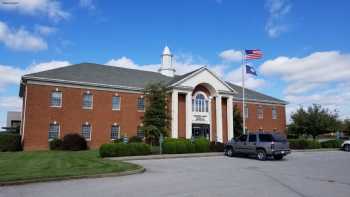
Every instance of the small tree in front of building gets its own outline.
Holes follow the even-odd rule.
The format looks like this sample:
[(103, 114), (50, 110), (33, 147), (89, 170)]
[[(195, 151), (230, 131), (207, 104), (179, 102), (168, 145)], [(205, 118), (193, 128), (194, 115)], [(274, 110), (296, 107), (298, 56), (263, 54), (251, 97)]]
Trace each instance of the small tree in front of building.
[(237, 106), (236, 104), (233, 109), (233, 122), (234, 136), (237, 137), (243, 134), (243, 119), (241, 115), (241, 113), (238, 107)]
[(149, 143), (154, 144), (158, 143), (159, 137), (161, 133), (166, 137), (168, 132), (169, 126), (169, 118), (167, 106), (167, 89), (165, 85), (161, 83), (153, 83), (146, 86), (144, 91), (146, 104), (145, 108), (145, 112), (143, 120), (143, 125), (142, 130), (144, 131), (146, 139)]

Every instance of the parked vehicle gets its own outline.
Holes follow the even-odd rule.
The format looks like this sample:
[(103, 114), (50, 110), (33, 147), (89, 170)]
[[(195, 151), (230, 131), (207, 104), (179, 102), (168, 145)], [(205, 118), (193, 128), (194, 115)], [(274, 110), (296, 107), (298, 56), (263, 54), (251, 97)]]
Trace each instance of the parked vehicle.
[(266, 160), (267, 157), (272, 156), (277, 160), (281, 160), (285, 156), (291, 152), (289, 148), (289, 144), (287, 140), (284, 136), (278, 134), (262, 133), (253, 133), (255, 134), (243, 135), (238, 138), (234, 138), (225, 145), (225, 155), (232, 157), (237, 154), (250, 155), (255, 155), (258, 160)]
[(348, 141), (344, 141), (341, 146), (341, 148), (345, 151), (350, 152), (350, 140), (346, 140)]

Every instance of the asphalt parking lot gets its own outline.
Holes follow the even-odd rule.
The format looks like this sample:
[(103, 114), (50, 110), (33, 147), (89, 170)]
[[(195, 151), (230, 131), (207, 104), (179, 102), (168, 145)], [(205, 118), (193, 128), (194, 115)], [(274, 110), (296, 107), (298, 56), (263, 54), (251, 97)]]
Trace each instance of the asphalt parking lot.
[(80, 197), (99, 196), (103, 197), (142, 196), (162, 197), (167, 196), (201, 196), (249, 196), (270, 197), (274, 196), (295, 197), (331, 197), (350, 197), (350, 153), (338, 151), (330, 151), (328, 152), (303, 152), (293, 153), (281, 161), (259, 161), (247, 158), (230, 158), (222, 156), (201, 158), (191, 158), (133, 161), (144, 166), (148, 170), (144, 173), (128, 176), (64, 181), (30, 184), (25, 185), (0, 187), (0, 197), (25, 196), (40, 197), (71, 196)]

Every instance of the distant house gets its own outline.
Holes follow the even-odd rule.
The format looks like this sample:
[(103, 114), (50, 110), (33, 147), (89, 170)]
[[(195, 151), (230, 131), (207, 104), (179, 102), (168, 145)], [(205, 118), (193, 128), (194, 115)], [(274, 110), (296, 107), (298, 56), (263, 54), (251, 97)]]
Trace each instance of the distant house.
[(22, 119), (21, 112), (12, 111), (8, 111), (10, 112), (7, 112), (7, 118), (6, 127), (2, 127), (3, 130), (4, 128), (4, 131), (13, 132), (20, 132), (21, 120)]
[[(154, 82), (160, 82), (168, 86), (170, 90), (168, 95), (169, 107), (171, 111), (171, 128), (168, 135), (174, 138), (189, 138), (203, 136), (212, 141), (225, 142), (233, 137), (233, 109), (235, 105), (242, 110), (242, 88), (226, 81), (216, 75), (208, 68), (203, 67), (182, 75), (175, 75), (175, 70), (172, 64), (172, 54), (166, 46), (161, 57), (162, 61), (158, 72), (153, 72), (88, 63), (83, 63), (22, 76), (20, 94), (23, 99), (23, 120), (21, 130), (24, 150), (48, 149), (48, 141), (54, 138), (60, 138), (69, 133), (80, 133), (88, 142), (90, 147), (97, 148), (102, 144), (124, 136), (145, 136), (140, 129), (145, 109), (145, 104), (143, 91), (146, 84)], [(245, 94), (247, 100), (245, 108), (246, 112), (246, 128), (251, 132), (260, 130), (274, 132), (284, 132), (286, 123), (285, 114), (285, 101), (251, 90), (247, 89)]]

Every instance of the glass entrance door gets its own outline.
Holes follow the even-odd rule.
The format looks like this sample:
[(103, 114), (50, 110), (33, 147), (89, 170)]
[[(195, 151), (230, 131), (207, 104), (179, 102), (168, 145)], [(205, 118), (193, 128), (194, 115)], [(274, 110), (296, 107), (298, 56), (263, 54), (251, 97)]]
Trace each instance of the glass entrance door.
[(206, 124), (193, 124), (192, 127), (192, 136), (196, 138), (200, 137), (204, 137), (208, 139), (209, 141), (210, 139), (210, 125)]

